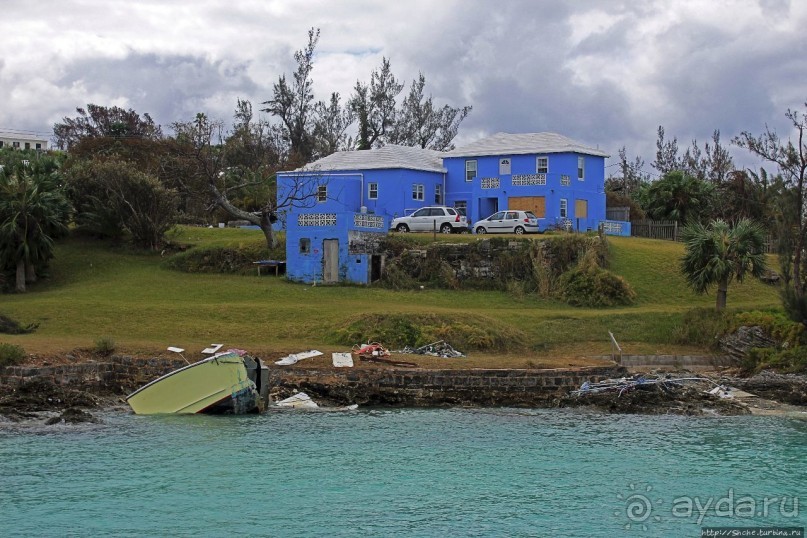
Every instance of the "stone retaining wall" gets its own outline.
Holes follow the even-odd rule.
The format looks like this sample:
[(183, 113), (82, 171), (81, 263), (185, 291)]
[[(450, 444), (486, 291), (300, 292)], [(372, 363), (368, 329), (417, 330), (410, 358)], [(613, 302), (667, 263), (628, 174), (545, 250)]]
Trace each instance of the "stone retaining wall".
[(685, 355), (622, 355), (619, 365), (627, 367), (662, 367), (690, 369), (691, 368), (706, 368), (722, 366), (737, 366), (737, 361), (729, 356), (707, 356)]
[[(288, 393), (295, 389), (306, 392), (314, 398), (326, 399), (337, 404), (392, 405), (411, 406), (462, 405), (522, 406), (543, 405), (588, 381), (624, 376), (625, 368), (611, 367), (547, 370), (505, 370), (485, 369), (463, 370), (438, 370), (387, 368), (355, 368), (351, 369), (282, 367), (270, 365), (270, 389), (277, 394)], [(114, 394), (126, 394), (164, 374), (186, 365), (182, 360), (154, 359), (136, 359), (124, 356), (112, 356), (107, 362), (41, 367), (0, 367), (0, 390), (16, 387), (25, 382), (39, 380), (83, 390)]]
[(625, 375), (625, 369), (618, 367), (599, 367), (593, 368), (547, 370), (503, 370), (483, 369), (461, 370), (389, 369), (381, 368), (348, 370), (344, 369), (271, 368), (270, 386), (287, 391), (293, 389), (308, 393), (314, 399), (321, 398), (340, 404), (419, 406), (464, 405), (499, 406), (529, 406), (544, 405), (578, 387), (585, 381), (595, 381)]
[(34, 380), (41, 380), (55, 384), (83, 390), (117, 393), (128, 393), (148, 382), (187, 364), (184, 360), (155, 358), (149, 359), (136, 359), (125, 356), (112, 356), (105, 362), (94, 362), (66, 365), (39, 367), (29, 367), (19, 366), (0, 368), (0, 386), (15, 387), (23, 383)]

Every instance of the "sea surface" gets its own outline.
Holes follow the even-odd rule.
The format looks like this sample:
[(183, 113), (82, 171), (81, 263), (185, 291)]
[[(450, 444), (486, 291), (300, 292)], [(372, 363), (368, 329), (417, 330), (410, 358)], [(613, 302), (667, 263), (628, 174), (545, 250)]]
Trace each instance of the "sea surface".
[(597, 414), (573, 410), (467, 409), (361, 409), (354, 411), (313, 412), (294, 410), (251, 416), (135, 416), (123, 410), (105, 411), (102, 424), (43, 426), (0, 425), (0, 536), (441, 536), (701, 536), (701, 527), (804, 527), (807, 520), (807, 419), (764, 417), (699, 418), (667, 416), (657, 417)]

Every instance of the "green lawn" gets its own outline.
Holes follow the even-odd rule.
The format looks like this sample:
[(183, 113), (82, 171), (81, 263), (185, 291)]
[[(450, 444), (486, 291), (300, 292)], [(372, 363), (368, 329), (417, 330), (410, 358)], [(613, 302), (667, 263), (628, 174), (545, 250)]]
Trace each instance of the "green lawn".
[[(345, 349), (329, 335), (350, 317), (373, 313), (439, 313), (459, 320), (472, 313), (509, 324), (527, 335), (531, 351), (509, 358), (483, 359), (507, 366), (549, 357), (569, 358), (609, 353), (608, 330), (614, 333), (627, 353), (698, 352), (695, 347), (672, 343), (670, 335), (684, 311), (696, 307), (713, 307), (715, 295), (697, 296), (688, 290), (677, 268), (683, 251), (682, 244), (635, 238), (610, 238), (613, 271), (623, 276), (639, 295), (635, 306), (606, 309), (579, 309), (529, 296), (517, 298), (502, 292), (433, 290), (399, 291), (353, 286), (324, 287), (291, 283), (275, 276), (186, 274), (164, 268), (162, 254), (136, 254), (74, 237), (58, 246), (51, 268), (51, 277), (33, 286), (30, 293), (0, 296), (0, 311), (23, 324), (40, 323), (38, 330), (30, 335), (0, 336), (0, 340), (20, 345), (29, 353), (52, 353), (92, 347), (100, 337), (112, 337), (122, 352), (155, 353), (172, 344), (194, 351), (216, 341), (264, 353), (294, 352), (315, 347), (324, 351)], [(181, 228), (171, 237), (176, 242), (194, 245), (230, 245), (263, 244), (263, 235), (256, 230)], [(729, 286), (728, 307), (743, 309), (771, 308), (779, 305), (776, 289), (754, 281)], [(472, 236), (451, 236), (455, 241), (477, 240)], [(423, 242), (431, 241), (431, 236), (421, 235)]]

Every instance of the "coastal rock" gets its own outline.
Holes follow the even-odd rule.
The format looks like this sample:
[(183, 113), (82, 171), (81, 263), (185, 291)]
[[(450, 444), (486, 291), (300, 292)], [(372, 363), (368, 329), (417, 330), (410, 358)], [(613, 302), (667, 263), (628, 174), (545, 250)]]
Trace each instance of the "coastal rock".
[(101, 421), (88, 412), (76, 407), (71, 407), (62, 412), (60, 416), (50, 418), (45, 423), (46, 425), (50, 425), (66, 423), (68, 424), (89, 423), (100, 423)]
[(774, 347), (777, 343), (775, 340), (767, 336), (761, 327), (757, 326), (743, 326), (738, 328), (735, 332), (724, 336), (720, 341), (720, 346), (723, 351), (732, 357), (738, 360), (743, 359), (752, 348), (759, 348)]
[(623, 392), (605, 392), (566, 396), (556, 401), (556, 407), (590, 407), (610, 413), (659, 415), (667, 414), (695, 416), (706, 415), (734, 416), (752, 414), (744, 404), (731, 399), (724, 399), (707, 392), (708, 386), (697, 385), (674, 388), (657, 385), (645, 386)]
[[(726, 383), (764, 398), (794, 405), (807, 406), (807, 376), (795, 374), (782, 374), (770, 371), (765, 371), (748, 378), (725, 378)], [(725, 382), (721, 378), (721, 383)]]

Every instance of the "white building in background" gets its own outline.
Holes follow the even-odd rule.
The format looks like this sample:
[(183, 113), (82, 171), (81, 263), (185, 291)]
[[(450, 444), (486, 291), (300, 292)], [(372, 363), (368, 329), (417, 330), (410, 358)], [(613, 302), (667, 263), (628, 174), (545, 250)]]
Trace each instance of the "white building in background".
[(48, 149), (48, 139), (43, 137), (32, 134), (28, 134), (17, 132), (4, 131), (0, 130), (0, 149), (10, 148), (15, 149), (31, 149), (44, 151)]

